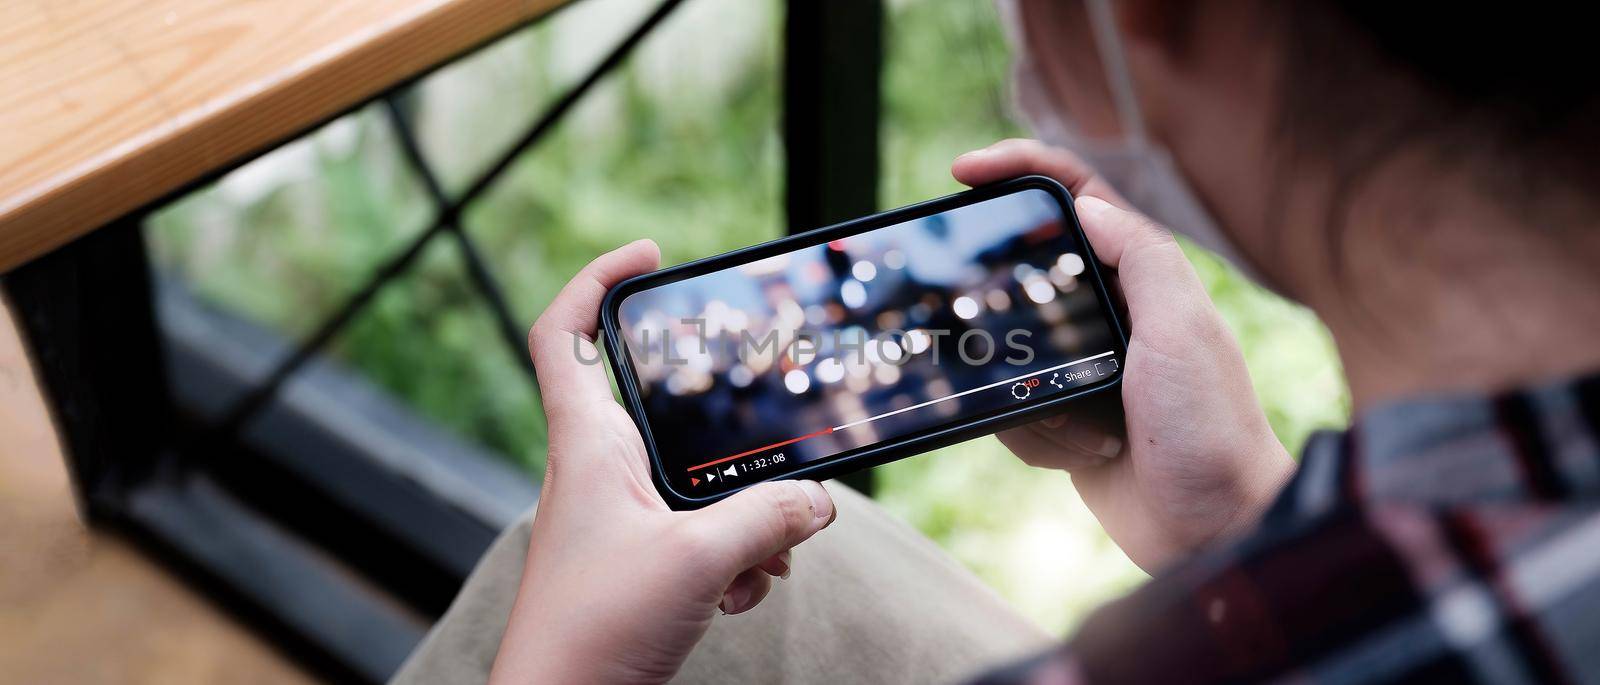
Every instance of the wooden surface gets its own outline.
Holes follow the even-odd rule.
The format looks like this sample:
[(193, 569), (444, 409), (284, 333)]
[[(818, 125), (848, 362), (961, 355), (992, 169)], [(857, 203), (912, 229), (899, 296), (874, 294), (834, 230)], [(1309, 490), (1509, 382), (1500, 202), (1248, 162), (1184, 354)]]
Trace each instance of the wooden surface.
[(60, 447), (4, 302), (0, 299), (0, 683), (312, 683), (312, 678), (259, 638), (119, 538), (85, 528), (77, 516)]
[(214, 170), (228, 166), (568, 0), (4, 0), (0, 2), (0, 172), (0, 273), (161, 197)]

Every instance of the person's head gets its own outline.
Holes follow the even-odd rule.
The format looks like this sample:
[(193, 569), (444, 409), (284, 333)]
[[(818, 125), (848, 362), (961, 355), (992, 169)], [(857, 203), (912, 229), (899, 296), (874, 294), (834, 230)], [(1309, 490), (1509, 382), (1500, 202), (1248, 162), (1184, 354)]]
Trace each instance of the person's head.
[[(1325, 312), (1348, 306), (1353, 282), (1365, 288), (1413, 271), (1437, 285), (1471, 284), (1479, 262), (1497, 251), (1507, 263), (1549, 269), (1580, 268), (1600, 256), (1593, 191), (1600, 188), (1600, 75), (1592, 67), (1584, 7), (1553, 4), (1478, 12), (1462, 6), (1355, 0), (1112, 0), (1105, 16), (1119, 41), (1149, 139), (1165, 148), (1240, 257), (1279, 289)], [(1105, 32), (1096, 41), (1094, 0), (1016, 0), (1014, 20), (1044, 99), (1088, 138), (1119, 138), (1128, 132), (1107, 76)]]

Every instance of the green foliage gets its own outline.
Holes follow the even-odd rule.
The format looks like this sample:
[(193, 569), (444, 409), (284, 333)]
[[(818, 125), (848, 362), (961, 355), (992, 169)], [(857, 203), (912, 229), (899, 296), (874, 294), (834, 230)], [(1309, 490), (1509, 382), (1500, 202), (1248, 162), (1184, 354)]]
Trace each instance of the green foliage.
[[(736, 36), (779, 36), (779, 3), (731, 0), (671, 21), (638, 58), (602, 86), (465, 213), (463, 222), (505, 287), (520, 324), (529, 324), (571, 275), (595, 255), (642, 236), (656, 239), (668, 265), (771, 239), (783, 230), (777, 42)], [(180, 201), (151, 218), (153, 244), (160, 265), (187, 280), (203, 297), (298, 339), (426, 226), (433, 212), (378, 109), (352, 115)], [(879, 469), (880, 500), (979, 574), (1024, 612), (1056, 631), (1068, 630), (1088, 608), (1138, 583), (1142, 576), (1104, 536), (1063, 475), (1030, 470), (989, 437)], [(333, 345), (332, 353), (436, 422), (541, 474), (546, 431), (536, 395), (467, 280), (456, 245), (442, 235), (407, 273), (375, 299)], [(911, 0), (889, 3), (881, 205), (896, 206), (960, 190), (947, 171), (955, 155), (1022, 132), (1009, 118), (1005, 87), (1009, 58), (990, 0)], [(429, 78), (410, 99), (426, 154), (455, 193), (575, 76), (572, 42), (598, 24), (631, 24), (633, 15), (609, 1), (584, 4)], [(1294, 450), (1311, 429), (1342, 422), (1347, 408), (1328, 337), (1311, 315), (1252, 286), (1211, 256), (1191, 251), (1217, 304), (1241, 339), (1259, 393), (1278, 435)]]

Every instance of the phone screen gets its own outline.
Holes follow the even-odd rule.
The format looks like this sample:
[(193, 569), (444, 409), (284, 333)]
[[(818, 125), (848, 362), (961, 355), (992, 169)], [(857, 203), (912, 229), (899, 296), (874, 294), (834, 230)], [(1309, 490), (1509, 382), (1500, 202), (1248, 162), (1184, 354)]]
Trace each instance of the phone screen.
[(710, 496), (858, 454), (887, 441), (913, 437), (1109, 382), (1120, 373), (1125, 349), (1076, 224), (1053, 192), (1028, 189), (798, 248), (751, 262), (687, 277), (627, 294), (617, 306), (617, 325), (640, 398), (645, 427), (667, 484), (686, 499)]

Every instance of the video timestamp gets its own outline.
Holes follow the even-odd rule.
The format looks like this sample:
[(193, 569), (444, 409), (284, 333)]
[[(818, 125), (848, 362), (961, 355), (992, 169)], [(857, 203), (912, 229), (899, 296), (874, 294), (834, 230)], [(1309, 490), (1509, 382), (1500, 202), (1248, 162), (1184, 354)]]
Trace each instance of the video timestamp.
[(780, 452), (771, 455), (754, 458), (742, 464), (744, 472), (759, 470), (769, 467), (779, 465), (785, 463), (786, 457), (785, 453)]

